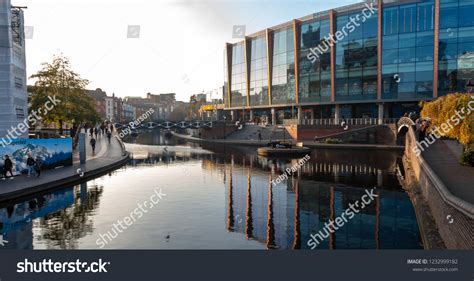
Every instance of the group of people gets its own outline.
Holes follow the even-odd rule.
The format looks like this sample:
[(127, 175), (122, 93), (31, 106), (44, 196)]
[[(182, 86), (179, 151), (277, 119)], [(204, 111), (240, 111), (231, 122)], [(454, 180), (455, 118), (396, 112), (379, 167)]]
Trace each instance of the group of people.
[(87, 130), (86, 128), (86, 132), (88, 132), (91, 139), (90, 138), (90, 143), (93, 153), (94, 155), (97, 142), (97, 139), (102, 137), (102, 135), (106, 135), (109, 145), (111, 142), (112, 133), (114, 130), (114, 126), (111, 124), (104, 124), (95, 127), (91, 127)]
[[(36, 159), (33, 157), (32, 153), (29, 153), (27, 159), (26, 158), (26, 163), (28, 170), (27, 176), (30, 177), (35, 174), (39, 178), (41, 174), (42, 163), (43, 164), (41, 157), (37, 156)], [(13, 180), (14, 179), (13, 170), (13, 163), (9, 156), (10, 155), (5, 155), (5, 157), (2, 174), (3, 175), (2, 180), (6, 180), (7, 179)]]

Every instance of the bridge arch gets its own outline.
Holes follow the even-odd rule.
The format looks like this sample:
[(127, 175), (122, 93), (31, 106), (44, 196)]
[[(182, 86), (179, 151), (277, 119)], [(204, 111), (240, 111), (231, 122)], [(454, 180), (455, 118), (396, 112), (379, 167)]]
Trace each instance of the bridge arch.
[(411, 119), (407, 117), (403, 117), (398, 121), (397, 126), (397, 144), (400, 145), (404, 145), (405, 143), (405, 138), (407, 131), (408, 133), (409, 128), (415, 125), (415, 122)]

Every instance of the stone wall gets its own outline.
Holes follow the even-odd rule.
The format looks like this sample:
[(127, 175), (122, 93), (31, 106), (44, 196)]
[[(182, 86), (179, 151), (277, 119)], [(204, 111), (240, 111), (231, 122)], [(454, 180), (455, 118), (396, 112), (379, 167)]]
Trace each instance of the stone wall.
[(396, 145), (396, 135), (390, 126), (384, 125), (373, 125), (369, 126), (365, 125), (352, 125), (346, 130), (342, 127), (338, 125), (322, 125), (314, 126), (296, 125), (286, 126), (287, 131), (294, 139), (301, 140), (315, 140), (323, 142), (327, 138), (335, 138), (341, 140), (345, 143), (364, 144), (375, 144)]
[(417, 187), (423, 196), (427, 203), (435, 221), (440, 234), (445, 244), (448, 249), (474, 249), (474, 206), (456, 197), (450, 192), (442, 181), (433, 171), (421, 155), (418, 158), (413, 151), (413, 148), (416, 144), (416, 138), (413, 130), (411, 127), (406, 135), (405, 155), (418, 183)]
[[(201, 138), (206, 139), (223, 139), (224, 137), (224, 123), (220, 122), (213, 122), (213, 127), (211, 128), (191, 129), (187, 129), (188, 134), (191, 134), (196, 137), (199, 137), (199, 133), (201, 133)], [(228, 136), (237, 130), (236, 126), (235, 125), (228, 122), (226, 125), (225, 130), (225, 135)]]

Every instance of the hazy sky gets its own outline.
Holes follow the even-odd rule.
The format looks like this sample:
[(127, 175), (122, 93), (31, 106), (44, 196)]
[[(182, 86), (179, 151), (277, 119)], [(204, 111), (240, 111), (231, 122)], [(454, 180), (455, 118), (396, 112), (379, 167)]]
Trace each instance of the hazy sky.
[[(33, 27), (32, 38), (26, 40), (28, 76), (41, 68), (41, 62), (50, 61), (54, 54), (62, 53), (70, 59), (74, 69), (91, 82), (89, 89), (101, 88), (109, 94), (114, 93), (119, 97), (132, 96), (145, 96), (147, 92), (157, 93), (176, 92), (178, 100), (189, 100), (190, 95), (217, 88), (223, 84), (223, 52), (225, 43), (239, 41), (232, 38), (233, 25), (245, 25), (247, 34), (316, 12), (353, 3), (361, 2), (356, 0), (285, 0), (268, 1), (250, 0), (237, 1), (217, 0), (194, 1), (150, 0), (11, 0), (13, 5), (29, 6), (25, 11), (25, 25)], [(137, 40), (127, 38), (128, 25), (140, 25), (140, 36)]]

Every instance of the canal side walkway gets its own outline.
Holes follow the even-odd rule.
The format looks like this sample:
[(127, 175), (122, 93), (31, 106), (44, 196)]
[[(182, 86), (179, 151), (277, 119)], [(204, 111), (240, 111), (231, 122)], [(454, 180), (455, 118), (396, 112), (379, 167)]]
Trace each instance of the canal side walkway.
[(460, 161), (462, 150), (457, 146), (456, 141), (442, 140), (438, 140), (422, 153), (424, 160), (429, 164), (431, 168), (446, 186), (453, 195), (469, 203), (474, 205), (474, 167), (470, 167), (461, 165)]
[(127, 163), (129, 156), (122, 143), (117, 137), (113, 137), (109, 145), (106, 136), (97, 139), (96, 151), (95, 156), (89, 144), (90, 138), (86, 138), (86, 147), (87, 157), (86, 164), (80, 165), (79, 154), (76, 150), (73, 156), (73, 166), (64, 167), (53, 170), (44, 170), (39, 178), (35, 175), (29, 178), (24, 175), (15, 177), (15, 180), (0, 180), (0, 204), (7, 202), (19, 197), (27, 196), (46, 191), (58, 187), (77, 184), (82, 182), (102, 175), (121, 167)]
[[(304, 141), (302, 142), (305, 147), (312, 148), (340, 149), (351, 149), (374, 150), (404, 150), (404, 146), (388, 145), (366, 144), (329, 144), (321, 143), (313, 141)], [(260, 147), (265, 146), (270, 140), (246, 140), (224, 139), (206, 139), (198, 138), (188, 135), (179, 134), (174, 132), (171, 132), (173, 136), (185, 140), (196, 143), (207, 144), (237, 145), (242, 146), (249, 146)], [(292, 139), (287, 139), (287, 141), (291, 140), (294, 142)], [(280, 141), (284, 141), (281, 138)], [(279, 141), (275, 139), (274, 141)]]

